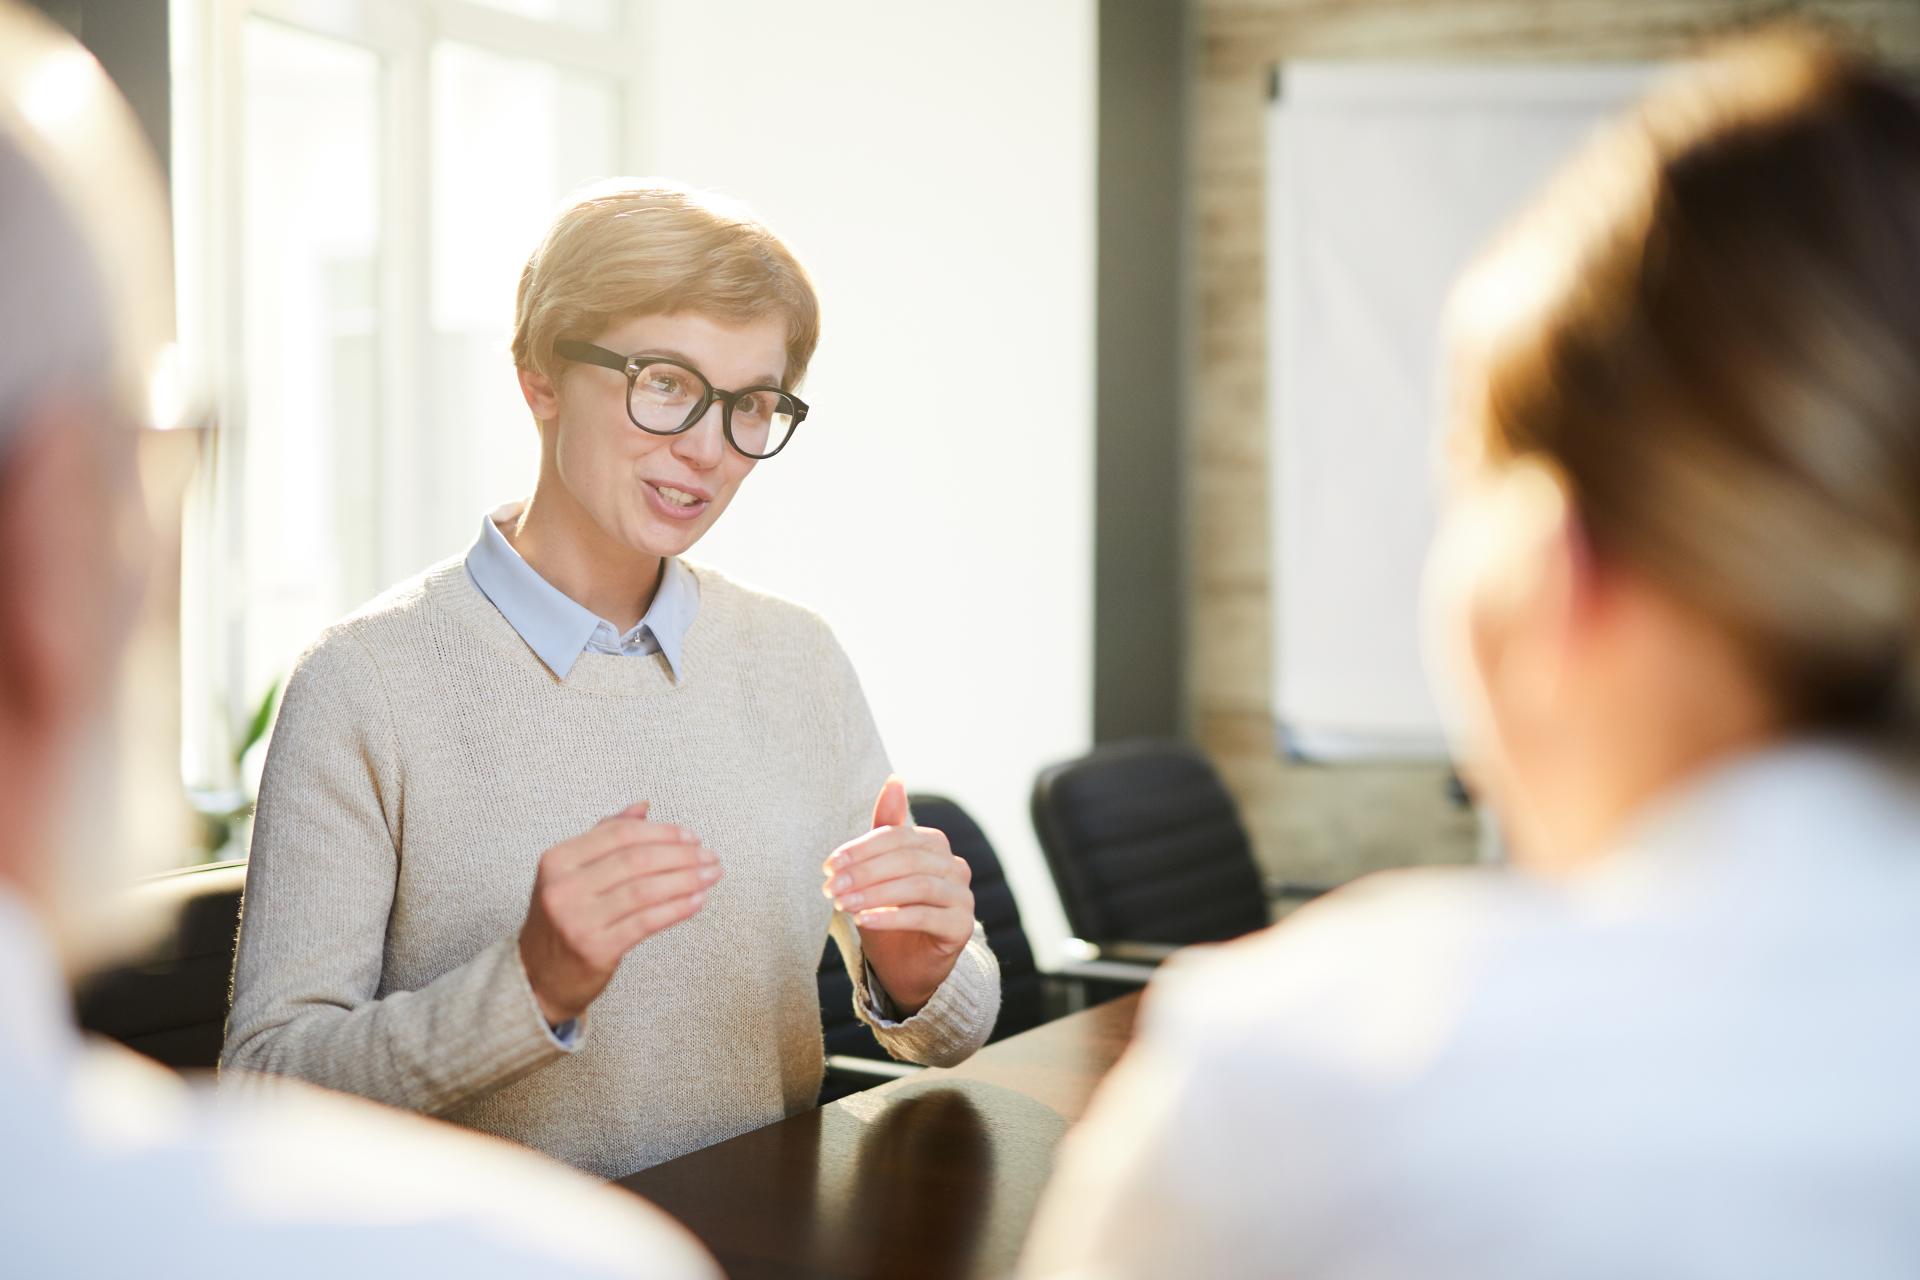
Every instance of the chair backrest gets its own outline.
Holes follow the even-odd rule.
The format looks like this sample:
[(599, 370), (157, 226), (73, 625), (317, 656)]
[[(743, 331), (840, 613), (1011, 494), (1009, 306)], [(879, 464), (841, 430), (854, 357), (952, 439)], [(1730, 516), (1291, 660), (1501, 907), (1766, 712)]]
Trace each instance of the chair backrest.
[(1101, 747), (1088, 755), (1044, 769), (1036, 781), (1032, 801), (1033, 821), (1074, 933), (1095, 943), (1129, 941), (1181, 944), (1227, 940), (1269, 923), (1263, 881), (1235, 803), (1210, 762), (1199, 751), (1176, 741), (1134, 740)]
[(211, 1068), (217, 1065), (228, 1013), (230, 984), (246, 864), (238, 861), (185, 869), (148, 878), (132, 891), (165, 922), (153, 942), (142, 954), (87, 975), (75, 985), (76, 1012), (82, 1028), (109, 1037), (176, 1069)]
[[(938, 795), (913, 795), (909, 800), (915, 823), (943, 831), (955, 854), (970, 864), (977, 914), (1001, 968), (1002, 1006), (992, 1038), (998, 1040), (1044, 1022), (1044, 980), (1038, 971), (1017, 905), (998, 857), (983, 831), (959, 804)], [(852, 988), (836, 946), (829, 940), (817, 975), (827, 1053), (884, 1059), (887, 1055), (852, 1011)]]

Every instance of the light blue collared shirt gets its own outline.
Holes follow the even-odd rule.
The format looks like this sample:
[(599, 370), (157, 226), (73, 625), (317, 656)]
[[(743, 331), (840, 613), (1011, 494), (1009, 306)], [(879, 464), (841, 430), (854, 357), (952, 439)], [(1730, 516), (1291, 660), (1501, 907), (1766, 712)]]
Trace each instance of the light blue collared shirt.
[(472, 580), (555, 676), (564, 681), (580, 655), (587, 652), (633, 656), (663, 654), (677, 681), (682, 676), (683, 644), (699, 606), (698, 580), (678, 559), (668, 559), (653, 600), (644, 618), (624, 634), (551, 584), (521, 557), (501, 531), (500, 525), (517, 518), (522, 505), (513, 502), (483, 517), (481, 532), (465, 559)]

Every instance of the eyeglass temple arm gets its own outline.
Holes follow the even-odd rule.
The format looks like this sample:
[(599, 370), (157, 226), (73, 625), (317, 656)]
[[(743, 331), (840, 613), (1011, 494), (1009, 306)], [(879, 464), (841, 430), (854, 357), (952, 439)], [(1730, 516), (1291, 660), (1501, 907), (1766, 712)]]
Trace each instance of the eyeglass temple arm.
[(594, 344), (568, 339), (560, 339), (555, 342), (555, 352), (562, 357), (611, 369), (624, 374), (628, 368), (628, 358)]

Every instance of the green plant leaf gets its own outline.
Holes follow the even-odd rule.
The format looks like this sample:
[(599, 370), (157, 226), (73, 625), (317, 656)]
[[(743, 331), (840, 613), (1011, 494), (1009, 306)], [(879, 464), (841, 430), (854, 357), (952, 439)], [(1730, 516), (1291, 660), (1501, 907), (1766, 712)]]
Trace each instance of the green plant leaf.
[(251, 748), (265, 737), (271, 725), (281, 686), (281, 679), (277, 676), (271, 683), (249, 724), (246, 732), (236, 748), (233, 759), (237, 768)]

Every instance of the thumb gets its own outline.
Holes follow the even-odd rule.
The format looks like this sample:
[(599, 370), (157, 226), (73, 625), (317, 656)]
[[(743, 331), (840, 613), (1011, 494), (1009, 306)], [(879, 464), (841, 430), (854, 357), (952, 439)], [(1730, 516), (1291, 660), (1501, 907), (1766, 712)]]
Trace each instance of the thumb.
[(878, 797), (873, 814), (873, 825), (875, 829), (886, 827), (907, 825), (910, 821), (905, 783), (895, 774), (887, 779)]

